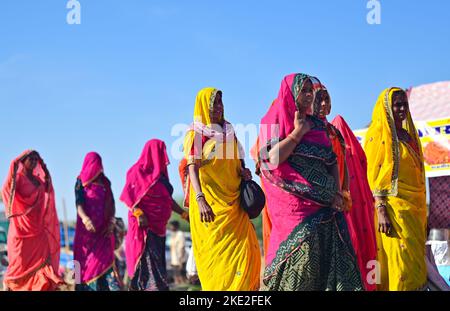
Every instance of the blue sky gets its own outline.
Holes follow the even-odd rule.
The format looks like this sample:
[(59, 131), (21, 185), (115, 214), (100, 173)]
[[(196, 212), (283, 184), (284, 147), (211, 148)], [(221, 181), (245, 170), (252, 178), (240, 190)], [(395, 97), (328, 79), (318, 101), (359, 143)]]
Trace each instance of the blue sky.
[[(81, 0), (81, 25), (66, 24), (66, 0), (29, 1), (25, 0), (1, 0), (0, 8), (0, 177), (3, 183), (11, 160), (27, 148), (37, 149), (44, 158), (53, 176), (58, 203), (65, 197), (70, 220), (75, 218), (73, 187), (85, 154), (93, 150), (102, 154), (106, 173), (110, 177), (117, 201), (124, 183), (126, 171), (137, 159), (145, 142), (151, 138), (164, 139), (169, 147), (178, 138), (171, 136), (172, 125), (191, 122), (196, 92), (203, 87), (212, 86), (222, 89), (226, 116), (232, 123), (258, 124), (278, 90), (282, 76), (294, 72), (303, 72), (318, 76), (330, 91), (333, 105), (332, 115), (341, 114), (355, 130), (368, 124), (376, 98), (384, 88), (395, 85), (406, 87), (450, 79), (450, 18), (450, 2), (446, 0), (414, 1), (402, 0), (381, 0), (381, 25), (368, 25), (366, 0), (350, 1), (319, 0), (265, 1), (177, 1), (129, 0), (125, 1)], [(172, 159), (169, 171), (177, 197), (182, 193), (177, 170), (178, 161)], [(126, 217), (126, 209), (118, 202), (118, 215)]]

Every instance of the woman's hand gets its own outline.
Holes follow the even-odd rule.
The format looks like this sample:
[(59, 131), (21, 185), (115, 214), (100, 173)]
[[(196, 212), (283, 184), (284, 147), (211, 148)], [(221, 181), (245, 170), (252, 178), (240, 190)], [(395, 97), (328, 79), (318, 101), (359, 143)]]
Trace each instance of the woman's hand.
[(146, 214), (143, 214), (138, 217), (137, 218), (138, 222), (138, 226), (142, 228), (144, 228), (148, 226), (148, 220), (146, 216), (144, 215)]
[(247, 168), (242, 168), (241, 171), (241, 177), (246, 181), (248, 181), (252, 179), (252, 175), (250, 170)]
[(338, 192), (337, 192), (334, 198), (332, 205), (333, 208), (341, 212), (345, 210), (346, 208), (344, 200), (342, 193)]
[(189, 223), (190, 221), (189, 217), (189, 213), (187, 211), (183, 211), (181, 214), (181, 218)]
[(343, 211), (349, 212), (351, 210), (352, 206), (352, 200), (351, 195), (349, 190), (343, 190), (342, 193), (343, 200), (345, 208), (345, 210)]
[(376, 200), (376, 207), (378, 219), (378, 231), (387, 235), (387, 236), (391, 236), (393, 227), (386, 209), (386, 202), (382, 200)]
[(85, 217), (82, 221), (85, 227), (88, 232), (95, 233), (96, 231), (96, 230), (91, 219), (89, 217)]
[(295, 112), (294, 125), (294, 129), (292, 133), (291, 133), (296, 139), (296, 141), (300, 141), (303, 136), (308, 132), (311, 130), (311, 126), (310, 122), (306, 119), (306, 114), (302, 114), (298, 111)]
[(212, 209), (205, 199), (204, 197), (199, 197), (198, 201), (199, 211), (200, 209), (201, 222), (213, 222), (215, 219), (215, 215)]

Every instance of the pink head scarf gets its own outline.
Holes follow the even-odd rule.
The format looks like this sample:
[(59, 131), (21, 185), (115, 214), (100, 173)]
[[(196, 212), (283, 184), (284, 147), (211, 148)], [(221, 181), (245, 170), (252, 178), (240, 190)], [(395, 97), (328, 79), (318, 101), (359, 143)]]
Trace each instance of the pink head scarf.
[(167, 165), (170, 164), (166, 150), (166, 144), (162, 141), (157, 139), (153, 139), (147, 142), (138, 161), (131, 167), (127, 173), (126, 183), (120, 198), (130, 209), (137, 205), (142, 198), (148, 191), (158, 180), (162, 175), (169, 179), (167, 168)]
[[(261, 123), (262, 126), (260, 136), (262, 144), (274, 138), (284, 139), (294, 128), (294, 123), (295, 113), (297, 110), (297, 105), (295, 101), (296, 92), (298, 92), (298, 88), (301, 88), (304, 82), (308, 79), (313, 79), (309, 76), (304, 74), (290, 74), (283, 79), (281, 85), (277, 99), (274, 101), (266, 115), (262, 118)], [(273, 126), (270, 125), (278, 125), (278, 130)]]
[(102, 173), (103, 173), (103, 169), (102, 160), (99, 154), (95, 152), (90, 152), (85, 157), (79, 177), (81, 179), (83, 186), (85, 186), (93, 181)]

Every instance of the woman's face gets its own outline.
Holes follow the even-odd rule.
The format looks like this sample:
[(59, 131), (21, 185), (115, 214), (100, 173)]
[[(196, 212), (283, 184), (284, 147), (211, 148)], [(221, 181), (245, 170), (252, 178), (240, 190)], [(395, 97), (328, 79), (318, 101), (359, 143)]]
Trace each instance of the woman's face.
[(224, 119), (224, 106), (222, 100), (222, 92), (218, 91), (216, 95), (215, 100), (213, 105), (212, 118), (211, 122), (214, 124), (222, 124)]
[(395, 121), (403, 121), (407, 118), (407, 114), (409, 110), (409, 106), (408, 99), (405, 92), (401, 91), (398, 91), (393, 93), (392, 100), (392, 110)]
[(319, 116), (320, 118), (324, 118), (330, 114), (331, 110), (331, 100), (328, 92), (326, 91), (321, 91), (323, 92), (321, 100), (322, 101), (318, 104), (320, 105)]
[(309, 109), (310, 109), (313, 102), (314, 97), (314, 93), (312, 81), (308, 78), (303, 84), (302, 88), (298, 96), (298, 105), (300, 110), (305, 112)]
[(31, 171), (35, 169), (38, 163), (39, 159), (38, 155), (34, 152), (30, 154), (23, 160), (23, 164), (26, 170)]

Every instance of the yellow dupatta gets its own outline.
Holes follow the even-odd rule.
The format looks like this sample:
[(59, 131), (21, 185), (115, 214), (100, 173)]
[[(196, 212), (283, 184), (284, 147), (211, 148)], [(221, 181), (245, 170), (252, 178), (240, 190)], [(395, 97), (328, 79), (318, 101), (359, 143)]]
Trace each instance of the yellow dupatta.
[[(392, 93), (403, 90), (395, 87), (384, 90), (379, 97), (376, 103), (372, 116), (372, 122), (367, 132), (364, 147), (369, 165), (367, 173), (369, 184), (375, 196), (397, 196), (398, 192), (399, 158), (399, 144), (392, 109)], [(409, 110), (403, 126), (416, 143), (420, 151), (419, 158), (423, 159), (422, 151), (420, 141)]]
[[(202, 148), (201, 159), (201, 166), (199, 170), (199, 180), (206, 200), (216, 216), (213, 223), (202, 223), (194, 189), (190, 186), (189, 206), (190, 218), (190, 225), (195, 259), (199, 276), (203, 290), (231, 290), (236, 291), (255, 290), (259, 289), (261, 255), (255, 230), (248, 216), (240, 206), (241, 162), (238, 155), (238, 143), (236, 139), (226, 140), (222, 142), (214, 139), (209, 139)], [(198, 93), (194, 110), (194, 122), (201, 122), (203, 126), (210, 127), (211, 123), (210, 113), (218, 90), (213, 88), (205, 88)], [(188, 164), (192, 164), (195, 159), (191, 152), (195, 140), (197, 146), (201, 146), (201, 136), (193, 130), (189, 130), (186, 136), (183, 148)]]
[[(407, 143), (398, 140), (392, 109), (392, 94), (400, 88), (390, 88), (382, 92), (378, 99), (373, 112), (371, 124), (367, 133), (364, 148), (367, 156), (368, 168), (368, 182), (375, 196), (384, 196), (387, 200), (387, 212), (393, 227), (393, 232), (391, 237), (376, 231), (377, 245), (377, 257), (381, 270), (381, 280), (378, 286), (378, 290), (417, 290), (423, 288), (427, 281), (427, 272), (425, 258), (426, 226), (427, 217), (426, 212), (426, 202), (425, 179), (422, 151), (420, 141), (409, 111), (403, 125), (419, 148), (419, 154)], [(375, 223), (378, 228), (377, 212), (375, 213)]]

